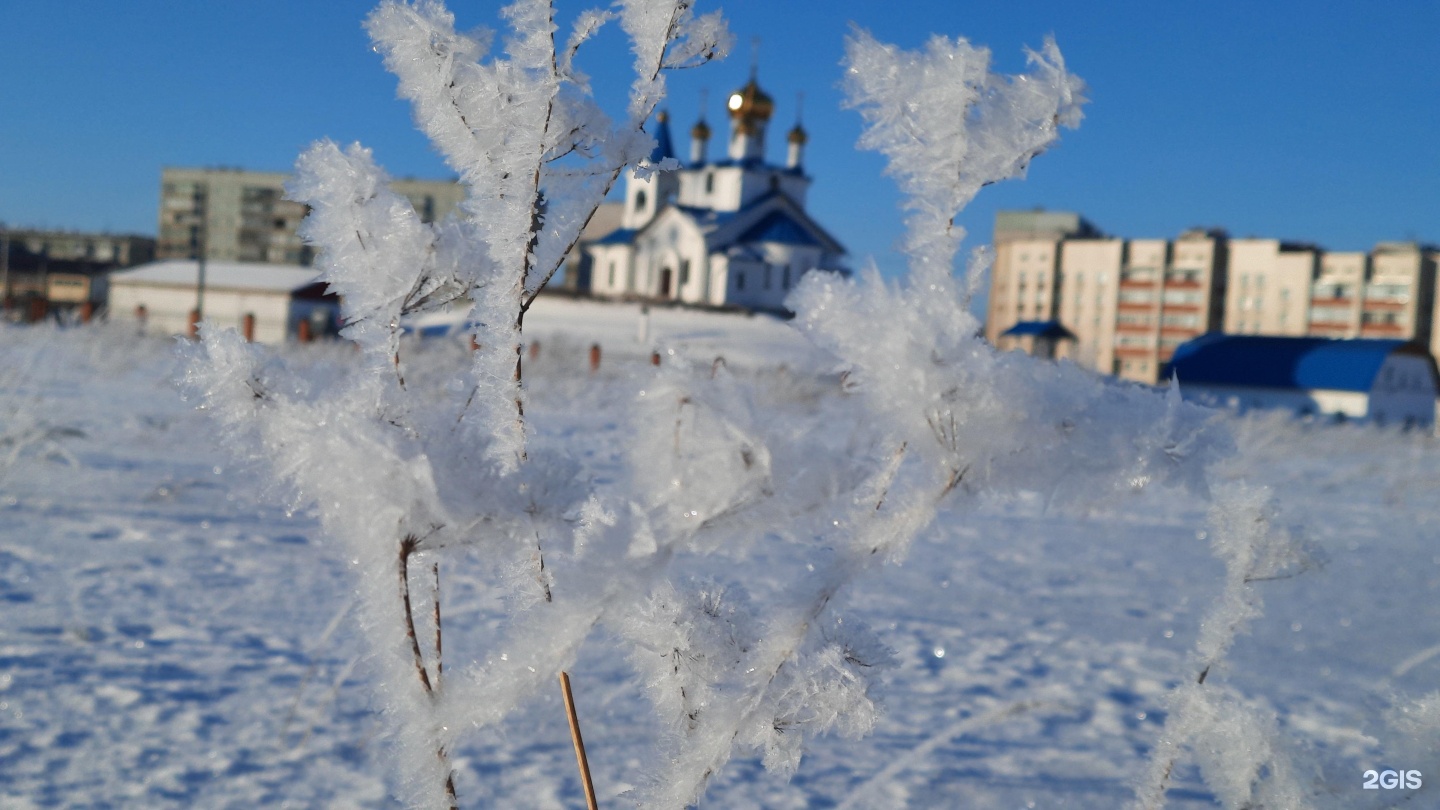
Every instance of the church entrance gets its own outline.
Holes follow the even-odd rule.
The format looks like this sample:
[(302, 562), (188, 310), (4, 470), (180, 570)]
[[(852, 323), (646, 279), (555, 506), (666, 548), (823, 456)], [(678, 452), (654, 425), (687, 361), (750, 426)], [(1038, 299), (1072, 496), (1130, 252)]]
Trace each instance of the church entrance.
[(663, 268), (660, 274), (660, 280), (658, 292), (658, 296), (662, 298), (670, 298), (672, 294), (672, 278), (673, 274), (671, 268)]

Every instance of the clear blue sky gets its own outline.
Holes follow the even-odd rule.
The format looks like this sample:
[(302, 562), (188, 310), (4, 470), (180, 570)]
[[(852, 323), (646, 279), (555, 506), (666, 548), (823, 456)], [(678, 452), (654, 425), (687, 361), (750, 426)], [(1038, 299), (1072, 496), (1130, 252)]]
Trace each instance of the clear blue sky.
[[(852, 21), (888, 41), (915, 48), (934, 32), (991, 46), (998, 66), (1010, 73), (1024, 68), (1022, 48), (1054, 33), (1071, 68), (1091, 85), (1085, 122), (1033, 165), (1029, 179), (988, 188), (961, 219), (976, 240), (987, 240), (997, 208), (1077, 209), (1111, 234), (1163, 238), (1195, 224), (1225, 226), (1233, 234), (1308, 240), (1336, 250), (1365, 249), (1381, 239), (1440, 240), (1440, 2), (1406, 0), (1383, 3), (1215, 2), (1201, 4), (919, 0), (743, 0), (723, 4), (739, 40), (735, 55), (719, 65), (671, 75), (671, 107), (680, 141), (696, 116), (700, 87), (710, 88), (710, 123), (722, 123), (721, 98), (747, 78), (750, 37), (760, 36), (760, 81), (778, 102), (769, 145), (777, 161), (795, 113), (794, 93), (804, 91), (813, 213), (849, 247), (854, 265), (874, 255), (887, 270), (901, 266), (891, 250), (902, 229), (897, 197), (877, 155), (855, 151), (858, 115), (839, 108), (842, 43)], [(259, 170), (287, 170), (305, 145), (321, 137), (364, 142), (394, 176), (445, 177), (449, 173), (417, 131), (360, 26), (370, 0), (254, 0), (206, 3), (58, 1), (6, 3), (4, 47), (0, 47), (0, 220), (12, 225), (154, 233), (161, 166), (230, 165)], [(599, 84), (628, 81), (623, 44), (614, 32), (590, 50), (587, 68)], [(454, 1), (461, 27), (496, 26), (499, 2)], [(562, 13), (588, 6), (561, 2)]]

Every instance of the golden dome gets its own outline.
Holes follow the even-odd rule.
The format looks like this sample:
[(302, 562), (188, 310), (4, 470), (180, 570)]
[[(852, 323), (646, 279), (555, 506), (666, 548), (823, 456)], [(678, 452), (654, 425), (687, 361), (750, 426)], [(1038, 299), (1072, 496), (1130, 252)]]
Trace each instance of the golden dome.
[(800, 124), (798, 123), (788, 132), (787, 141), (792, 144), (803, 145), (807, 142), (808, 138), (807, 134)]
[(692, 138), (698, 140), (708, 140), (711, 135), (711, 129), (702, 117), (692, 128), (691, 133)]
[(770, 96), (760, 89), (756, 81), (752, 78), (747, 84), (730, 95), (727, 100), (727, 107), (732, 118), (738, 121), (768, 121), (773, 113), (774, 104)]

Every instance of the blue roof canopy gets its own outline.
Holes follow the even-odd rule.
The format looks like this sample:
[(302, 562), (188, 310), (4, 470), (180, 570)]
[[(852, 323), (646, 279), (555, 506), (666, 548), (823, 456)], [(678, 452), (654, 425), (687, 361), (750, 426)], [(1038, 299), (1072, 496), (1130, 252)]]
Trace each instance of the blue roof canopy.
[(1369, 392), (1380, 369), (1389, 356), (1398, 351), (1428, 356), (1422, 347), (1400, 340), (1370, 339), (1349, 339), (1240, 335), (1209, 333), (1182, 344), (1162, 373), (1163, 378), (1175, 375), (1183, 386), (1188, 383), (1289, 389)]
[(1055, 339), (1074, 339), (1075, 335), (1057, 321), (1052, 320), (1046, 321), (1026, 321), (1020, 322), (1003, 332), (1001, 336), (1030, 336)]

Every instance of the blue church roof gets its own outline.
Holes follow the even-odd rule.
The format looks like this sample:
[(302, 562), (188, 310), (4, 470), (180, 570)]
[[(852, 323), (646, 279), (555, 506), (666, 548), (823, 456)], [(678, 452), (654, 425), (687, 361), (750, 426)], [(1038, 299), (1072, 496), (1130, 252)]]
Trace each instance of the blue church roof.
[(662, 111), (657, 119), (656, 145), (649, 157), (649, 162), (653, 164), (667, 158), (676, 158), (668, 124), (668, 116)]
[(639, 232), (635, 229), (625, 228), (618, 228), (601, 238), (596, 240), (591, 244), (601, 245), (628, 244), (633, 242), (635, 235)]
[(737, 242), (767, 242), (796, 245), (819, 246), (820, 242), (806, 229), (783, 211), (777, 210), (770, 212), (736, 238)]
[(1031, 336), (1056, 339), (1074, 339), (1075, 335), (1057, 321), (1052, 320), (1046, 321), (1025, 321), (1017, 323), (1009, 329), (1002, 333), (1002, 336)]
[(1424, 353), (1422, 349), (1401, 340), (1367, 339), (1342, 340), (1321, 338), (1239, 335), (1209, 333), (1180, 345), (1163, 373), (1163, 377), (1177, 376), (1183, 388), (1186, 383), (1311, 390), (1370, 391), (1376, 376), (1386, 359), (1397, 350)]

